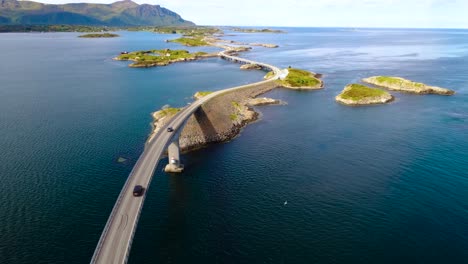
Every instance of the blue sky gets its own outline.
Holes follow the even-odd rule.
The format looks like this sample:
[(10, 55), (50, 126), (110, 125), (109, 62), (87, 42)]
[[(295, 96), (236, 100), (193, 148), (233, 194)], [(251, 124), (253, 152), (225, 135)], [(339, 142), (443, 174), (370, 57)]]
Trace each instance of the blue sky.
[[(400, 27), (423, 28), (468, 28), (468, 0), (233, 0), (134, 0), (138, 3), (159, 4), (180, 14), (183, 18), (201, 25), (228, 25), (251, 26), (332, 27), (336, 26), (349, 27)], [(90, 2), (98, 3), (110, 3), (115, 1), (107, 0), (37, 0), (48, 3)]]

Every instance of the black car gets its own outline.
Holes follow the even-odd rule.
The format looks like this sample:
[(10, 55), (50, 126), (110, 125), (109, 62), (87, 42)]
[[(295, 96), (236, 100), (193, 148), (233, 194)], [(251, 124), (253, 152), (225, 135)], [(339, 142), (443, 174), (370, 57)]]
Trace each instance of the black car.
[(167, 132), (172, 132), (175, 130), (171, 127), (168, 127), (167, 130)]
[(143, 194), (144, 188), (140, 185), (136, 185), (134, 188), (133, 192), (133, 196), (138, 197), (136, 196), (141, 196)]

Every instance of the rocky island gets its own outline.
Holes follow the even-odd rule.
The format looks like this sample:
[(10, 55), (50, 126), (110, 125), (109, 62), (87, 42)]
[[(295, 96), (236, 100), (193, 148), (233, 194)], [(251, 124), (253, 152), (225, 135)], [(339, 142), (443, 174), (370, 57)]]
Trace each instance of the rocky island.
[(391, 90), (400, 91), (418, 94), (429, 94), (450, 95), (454, 95), (455, 91), (444, 88), (434, 86), (430, 86), (422, 83), (416, 82), (411, 81), (403, 78), (398, 77), (382, 76), (375, 76), (366, 78), (361, 81)]
[(119, 37), (119, 35), (118, 34), (108, 33), (89, 33), (91, 34), (86, 34), (78, 36), (78, 37), (83, 38), (112, 38)]
[[(292, 68), (288, 68), (288, 72), (287, 77), (282, 80), (278, 80), (282, 87), (301, 90), (302, 89), (307, 90), (314, 90), (323, 88), (323, 83), (318, 77), (322, 75), (311, 72), (299, 69)], [(267, 75), (263, 78), (268, 79), (274, 75), (271, 73), (267, 73)]]
[(187, 46), (191, 47), (202, 46), (209, 46), (210, 44), (202, 38), (200, 37), (181, 37), (183, 38), (172, 39), (174, 40), (169, 40), (166, 42), (173, 42), (181, 44)]
[(249, 100), (247, 104), (251, 106), (259, 106), (270, 105), (274, 105), (283, 104), (280, 100), (276, 99), (275, 99), (264, 97), (260, 98), (254, 98), (250, 100)]
[(339, 95), (335, 97), (335, 100), (346, 105), (361, 105), (380, 104), (387, 103), (393, 100), (394, 98), (392, 95), (385, 91), (379, 89), (373, 88), (359, 84), (348, 84), (344, 89)]
[(117, 57), (113, 60), (126, 61), (132, 61), (134, 62), (128, 66), (130, 67), (139, 68), (143, 68), (159, 66), (165, 66), (177, 62), (184, 62), (191, 61), (203, 58), (214, 57), (218, 54), (209, 54), (205, 52), (201, 52), (191, 53), (186, 50), (175, 50), (166, 49), (162, 50), (151, 50), (143, 51), (127, 52), (123, 52)]
[(269, 28), (262, 29), (244, 28), (230, 28), (230, 30), (238, 32), (247, 33), (286, 33), (285, 31), (279, 30), (267, 29)]

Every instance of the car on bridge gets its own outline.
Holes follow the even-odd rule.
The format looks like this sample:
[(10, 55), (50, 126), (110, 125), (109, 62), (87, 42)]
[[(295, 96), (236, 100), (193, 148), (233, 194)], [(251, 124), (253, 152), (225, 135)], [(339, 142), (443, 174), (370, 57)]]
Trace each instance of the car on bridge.
[(136, 185), (134, 188), (133, 192), (133, 196), (137, 197), (142, 195), (144, 191), (144, 188), (140, 185)]

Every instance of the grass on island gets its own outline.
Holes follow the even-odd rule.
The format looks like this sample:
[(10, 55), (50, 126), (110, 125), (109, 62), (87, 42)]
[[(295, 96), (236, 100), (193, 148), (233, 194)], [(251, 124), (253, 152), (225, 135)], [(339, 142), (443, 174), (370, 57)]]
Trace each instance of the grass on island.
[(201, 52), (191, 53), (186, 50), (175, 50), (166, 49), (162, 50), (157, 50), (137, 51), (119, 55), (116, 60), (130, 60), (135, 62), (129, 66), (138, 67), (146, 67), (160, 65), (166, 65), (173, 61), (176, 61), (180, 59), (193, 59), (208, 54), (205, 52)]
[(241, 107), (239, 103), (240, 102), (232, 101), (231, 103), (233, 107), (237, 108), (238, 109), (242, 108)]
[(199, 97), (203, 97), (208, 95), (214, 92), (212, 91), (199, 91), (195, 94)]
[(183, 37), (177, 39), (169, 40), (169, 42), (172, 42), (179, 43), (186, 46), (192, 46), (190, 47), (197, 46), (208, 46), (209, 44), (209, 43), (205, 41), (200, 37), (193, 37), (195, 38), (189, 37)]
[(415, 82), (407, 80), (402, 79), (397, 77), (383, 76), (379, 76), (375, 78), (378, 83), (383, 84), (387, 84), (403, 86), (410, 86), (419, 88), (423, 88), (425, 85), (422, 83)]
[(135, 27), (130, 27), (125, 30), (132, 31), (145, 31), (157, 33), (162, 34), (179, 34), (185, 36), (197, 37), (208, 36), (218, 33), (223, 32), (219, 28), (208, 26), (196, 26), (182, 27), (174, 26), (162, 27), (140, 26)]
[(264, 77), (265, 79), (269, 79), (273, 77), (274, 76), (274, 72), (272, 71), (268, 72)]
[(317, 87), (321, 85), (321, 81), (319, 79), (315, 78), (313, 73), (303, 70), (291, 68), (288, 69), (289, 73), (285, 79), (281, 81), (283, 84), (288, 85), (292, 87)]
[(351, 87), (342, 93), (340, 95), (341, 98), (356, 101), (358, 101), (362, 99), (381, 96), (387, 93), (385, 91), (378, 89), (359, 84), (351, 84), (347, 87)]
[(247, 33), (285, 33), (285, 31), (280, 30), (266, 29), (268, 28), (263, 29), (259, 29), (243, 28), (231, 28), (232, 31)]
[(181, 112), (181, 108), (173, 108), (169, 107), (169, 108), (162, 109), (161, 112), (164, 116), (173, 115), (177, 114), (180, 110)]
[(234, 121), (238, 119), (238, 115), (234, 113), (232, 114), (230, 114), (230, 118), (233, 122)]
[(78, 36), (81, 38), (110, 38), (119, 37), (119, 35), (118, 34), (108, 33), (92, 33), (90, 34), (86, 34)]

